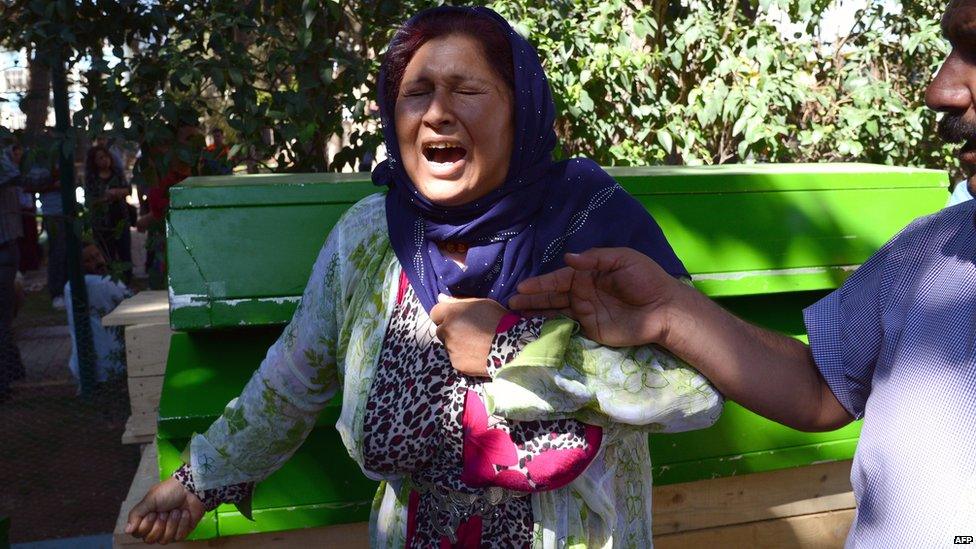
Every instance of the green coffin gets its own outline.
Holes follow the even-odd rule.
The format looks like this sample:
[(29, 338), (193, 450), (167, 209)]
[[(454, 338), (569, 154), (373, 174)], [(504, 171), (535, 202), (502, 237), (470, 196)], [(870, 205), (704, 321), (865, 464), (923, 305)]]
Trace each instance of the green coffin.
[[(655, 217), (703, 291), (746, 319), (805, 340), (801, 311), (841, 283), (849, 273), (910, 220), (937, 210), (945, 202), (947, 178), (944, 172), (862, 165), (800, 165), (693, 168), (635, 168), (610, 171)], [(172, 339), (159, 417), (160, 475), (167, 476), (180, 464), (179, 455), (192, 433), (202, 432), (240, 391), (290, 317), (323, 239), (344, 209), (375, 190), (363, 176), (315, 174), (194, 179), (174, 191), (168, 231), (172, 325), (179, 330)], [(325, 408), (307, 442), (282, 469), (259, 485), (253, 501), (255, 522), (246, 521), (231, 505), (219, 508), (193, 533), (194, 539), (367, 520), (375, 488), (348, 456), (334, 428), (339, 409), (336, 401)], [(721, 420), (711, 428), (695, 432), (650, 436), (654, 483), (666, 484), (756, 472), (850, 458), (856, 446), (860, 423), (829, 433), (801, 433), (766, 420), (728, 402)]]
[[(714, 296), (741, 295), (834, 288), (889, 237), (915, 217), (937, 210), (946, 200), (947, 175), (940, 171), (853, 164), (611, 168), (610, 173), (653, 214), (703, 291)], [(322, 243), (342, 212), (356, 201), (379, 190), (369, 182), (367, 174), (284, 174), (276, 175), (194, 178), (173, 190), (167, 229), (171, 324), (176, 330), (286, 323), (290, 318)]]

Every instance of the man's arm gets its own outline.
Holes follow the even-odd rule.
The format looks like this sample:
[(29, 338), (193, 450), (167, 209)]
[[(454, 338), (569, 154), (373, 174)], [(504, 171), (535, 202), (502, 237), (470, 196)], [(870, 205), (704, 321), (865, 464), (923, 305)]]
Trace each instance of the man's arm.
[(693, 288), (671, 277), (652, 260), (636, 251), (622, 248), (593, 249), (580, 255), (566, 255), (567, 268), (519, 284), (521, 294), (511, 299), (510, 308), (520, 310), (556, 310), (577, 320), (588, 337), (606, 345), (616, 346), (659, 344), (695, 367), (729, 398), (759, 414), (794, 428), (809, 431), (832, 430), (849, 423), (853, 418), (841, 405), (820, 375), (807, 346), (791, 338), (751, 325), (726, 311)]
[(669, 319), (664, 340), (659, 343), (697, 368), (730, 399), (763, 416), (788, 426), (805, 431), (822, 431), (838, 429), (854, 419), (841, 405), (821, 376), (808, 346), (792, 338), (750, 324), (726, 311), (693, 288), (679, 284), (667, 312)]

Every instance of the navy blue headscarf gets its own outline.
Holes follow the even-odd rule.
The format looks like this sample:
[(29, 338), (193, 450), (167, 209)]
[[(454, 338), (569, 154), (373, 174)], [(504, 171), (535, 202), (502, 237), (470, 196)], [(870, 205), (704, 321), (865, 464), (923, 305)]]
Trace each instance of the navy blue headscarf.
[[(375, 184), (389, 186), (386, 203), (389, 235), (393, 248), (416, 294), (428, 312), (436, 305), (438, 293), (464, 297), (487, 297), (506, 305), (520, 281), (564, 267), (563, 255), (567, 252), (579, 253), (594, 247), (631, 247), (649, 256), (675, 277), (688, 274), (650, 214), (595, 163), (585, 158), (553, 163), (555, 109), (547, 79), (534, 48), (497, 13), (487, 8), (438, 7), (419, 13), (404, 26), (432, 13), (451, 10), (487, 18), (499, 25), (510, 40), (514, 70), (514, 143), (507, 177), (500, 187), (476, 201), (457, 207), (439, 207), (425, 198), (404, 170), (397, 141), (393, 102), (386, 99), (384, 73), (380, 75), (378, 97), (388, 159), (377, 166), (372, 175)], [(442, 255), (436, 243), (446, 241), (462, 242), (469, 245), (464, 269)]]

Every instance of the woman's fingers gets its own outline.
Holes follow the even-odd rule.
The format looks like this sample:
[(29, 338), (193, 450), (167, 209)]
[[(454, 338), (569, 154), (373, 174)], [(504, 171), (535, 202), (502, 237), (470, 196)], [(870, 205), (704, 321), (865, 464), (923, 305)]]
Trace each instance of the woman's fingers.
[(192, 529), (191, 520), (191, 512), (188, 510), (183, 510), (180, 514), (180, 518), (176, 534), (175, 540), (179, 541), (185, 539)]
[(150, 544), (155, 543), (161, 538), (165, 530), (169, 513), (164, 512), (157, 515), (156, 519), (151, 529), (144, 539), (145, 542)]
[(139, 522), (132, 533), (133, 536), (140, 538), (144, 538), (150, 531), (156, 520), (156, 512), (150, 512), (145, 514)]
[(130, 511), (125, 529), (125, 533), (130, 534), (135, 534), (144, 517), (150, 512), (149, 506), (145, 498), (138, 502)]
[(170, 511), (166, 524), (164, 532), (158, 542), (162, 544), (166, 544), (174, 540), (179, 526), (182, 515), (182, 512), (178, 509)]

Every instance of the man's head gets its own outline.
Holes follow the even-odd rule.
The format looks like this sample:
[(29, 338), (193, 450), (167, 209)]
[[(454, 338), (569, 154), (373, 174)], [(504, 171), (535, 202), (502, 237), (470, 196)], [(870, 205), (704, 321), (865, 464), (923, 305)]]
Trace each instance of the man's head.
[(952, 49), (933, 81), (929, 84), (925, 97), (927, 105), (932, 109), (945, 114), (939, 125), (939, 134), (944, 140), (963, 144), (958, 155), (962, 162), (971, 166), (976, 166), (976, 0), (952, 0), (942, 19), (943, 34), (949, 41)]
[(92, 243), (85, 245), (82, 251), (82, 266), (86, 274), (103, 275), (108, 275), (108, 267), (104, 256), (98, 246)]
[(224, 131), (218, 128), (212, 131), (213, 145), (214, 143), (215, 148), (219, 149), (224, 146)]

